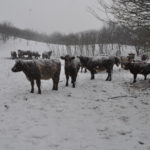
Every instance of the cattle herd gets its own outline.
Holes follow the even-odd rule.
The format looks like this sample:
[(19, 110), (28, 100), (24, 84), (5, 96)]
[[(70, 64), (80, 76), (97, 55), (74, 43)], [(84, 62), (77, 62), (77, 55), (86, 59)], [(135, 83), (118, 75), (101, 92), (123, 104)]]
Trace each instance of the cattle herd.
[[(106, 71), (108, 75), (107, 76), (106, 81), (111, 81), (112, 79), (113, 65), (119, 66), (120, 62), (123, 69), (128, 70), (133, 74), (133, 83), (136, 82), (137, 74), (141, 74), (143, 75), (145, 80), (146, 80), (148, 74), (150, 74), (150, 64), (145, 61), (140, 60), (142, 61), (129, 60), (128, 57), (124, 57), (108, 56), (92, 56), (94, 57), (79, 56), (75, 57), (76, 56), (74, 56), (67, 55), (59, 57), (64, 61), (64, 70), (66, 78), (66, 86), (68, 86), (69, 76), (71, 79), (72, 87), (75, 88), (76, 84), (76, 79), (78, 75), (79, 69), (85, 68), (86, 69), (90, 72), (92, 81), (95, 77), (95, 73), (102, 71)], [(40, 57), (40, 54), (37, 52), (26, 51), (18, 50), (18, 57), (17, 57), (17, 53), (11, 52), (12, 59), (16, 58), (20, 59), (17, 59), (15, 64), (12, 69), (13, 72), (20, 72), (20, 71), (24, 72), (24, 73), (31, 84), (31, 93), (34, 93), (34, 81), (36, 81), (36, 84), (38, 88), (38, 93), (41, 94), (41, 80), (45, 80), (52, 79), (53, 83), (52, 91), (53, 90), (58, 90), (58, 87), (61, 69), (61, 63), (59, 58), (55, 59), (50, 57), (52, 53), (51, 51), (42, 53), (42, 59), (36, 59)], [(24, 60), (25, 56), (28, 58), (35, 58), (33, 59)]]
[[(41, 55), (37, 52), (29, 50), (20, 50), (20, 48), (17, 52), (15, 51), (11, 51), (11, 58), (14, 59), (18, 58), (25, 59), (30, 59), (35, 58), (36, 59), (40, 58)], [(48, 52), (43, 52), (42, 54), (42, 58), (45, 59), (50, 59), (52, 52), (53, 51), (46, 51)]]

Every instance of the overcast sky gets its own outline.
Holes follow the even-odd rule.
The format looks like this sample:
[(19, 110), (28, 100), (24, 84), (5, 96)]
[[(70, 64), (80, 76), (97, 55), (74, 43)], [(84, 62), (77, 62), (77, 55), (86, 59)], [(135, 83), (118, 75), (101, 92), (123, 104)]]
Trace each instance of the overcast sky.
[(91, 29), (98, 29), (103, 25), (86, 10), (90, 6), (94, 6), (96, 1), (97, 0), (0, 0), (0, 24), (4, 21), (8, 21), (12, 23), (14, 25), (20, 28), (28, 28), (36, 30), (40, 32), (44, 32), (48, 34), (52, 33), (57, 31), (63, 33), (77, 32), (86, 30)]

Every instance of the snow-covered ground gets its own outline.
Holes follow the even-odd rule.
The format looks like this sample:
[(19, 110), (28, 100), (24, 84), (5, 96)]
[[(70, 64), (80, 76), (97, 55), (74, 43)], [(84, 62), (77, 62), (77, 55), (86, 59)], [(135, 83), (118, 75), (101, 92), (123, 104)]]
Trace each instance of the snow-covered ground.
[[(65, 87), (65, 79), (63, 65), (62, 61), (62, 68), (59, 86), (59, 91), (52, 91), (52, 81), (42, 81), (42, 95), (37, 94), (37, 87), (35, 87), (35, 94), (30, 94), (30, 84), (23, 73), (12, 73), (11, 69), (15, 62), (12, 60), (6, 58), (10, 52), (10, 46), (0, 44), (0, 69), (1, 70), (0, 77), (0, 150), (150, 150), (150, 82), (143, 80), (143, 76), (138, 75), (137, 83), (132, 84), (132, 76), (129, 72), (116, 67), (114, 68), (113, 81), (109, 82), (105, 82), (106, 75), (105, 71), (96, 75), (96, 79), (92, 81), (90, 79), (90, 73), (79, 73), (76, 88), (69, 87)], [(18, 49), (17, 45), (15, 43), (16, 49)]]

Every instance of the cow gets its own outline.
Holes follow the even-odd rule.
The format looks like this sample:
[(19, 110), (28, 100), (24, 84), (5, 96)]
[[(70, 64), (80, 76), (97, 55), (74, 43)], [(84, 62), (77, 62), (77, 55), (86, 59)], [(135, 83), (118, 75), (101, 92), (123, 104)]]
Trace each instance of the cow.
[(133, 63), (127, 63), (125, 64), (125, 68), (123, 69), (128, 70), (133, 74), (133, 83), (137, 82), (136, 81), (137, 76), (138, 74), (142, 74), (143, 75), (145, 80), (146, 80), (148, 74), (150, 74), (150, 63), (140, 62), (141, 63), (135, 62), (131, 62)]
[(112, 79), (112, 73), (114, 64), (116, 64), (118, 67), (120, 63), (120, 59), (119, 58), (115, 56), (105, 57), (88, 57), (80, 56), (78, 57), (80, 60), (82, 65), (83, 63), (84, 65), (91, 73), (91, 80), (92, 80), (96, 77), (94, 76), (96, 72), (97, 74), (97, 72), (106, 70), (108, 74), (107, 79), (106, 77), (106, 81), (111, 81)]
[(61, 65), (60, 60), (56, 59), (46, 60), (40, 59), (42, 60), (17, 60), (15, 64), (12, 69), (13, 72), (18, 72), (23, 71), (29, 81), (30, 81), (31, 85), (31, 93), (34, 93), (34, 80), (36, 80), (36, 82), (38, 89), (38, 94), (41, 94), (41, 80), (47, 80), (51, 78), (52, 78), (53, 82), (53, 86), (52, 90), (58, 90), (59, 76), (60, 78)]
[(37, 59), (41, 56), (40, 55), (38, 52), (31, 51), (30, 54), (31, 52), (30, 57), (30, 58), (34, 58), (33, 57)]
[(27, 57), (28, 58), (32, 58), (31, 53), (31, 51), (29, 50), (20, 50), (19, 48), (18, 53), (18, 58), (25, 58), (26, 55)]
[(43, 52), (42, 54), (42, 58), (45, 59), (50, 59), (51, 55), (52, 55), (52, 51), (47, 51), (49, 52)]
[(78, 56), (76, 57), (80, 59), (81, 67), (81, 72), (82, 72), (84, 68), (84, 73), (88, 72), (87, 71), (87, 63), (89, 59), (90, 58), (92, 57), (80, 56)]
[(65, 56), (61, 56), (61, 59), (65, 61), (65, 67), (64, 67), (66, 79), (66, 86), (68, 86), (68, 81), (70, 76), (71, 78), (72, 87), (75, 88), (76, 80), (78, 73), (78, 72), (80, 68), (80, 64), (81, 66), (80, 62), (81, 61), (77, 58), (73, 56), (67, 55)]
[(17, 58), (17, 54), (16, 51), (11, 51), (11, 57), (12, 59), (16, 59)]
[(25, 58), (26, 55), (26, 58), (32, 59), (33, 57), (37, 59), (41, 56), (40, 55), (39, 53), (35, 51), (25, 50), (18, 50), (18, 57), (21, 58)]
[(149, 58), (147, 54), (143, 54), (142, 56), (141, 54), (141, 60), (143, 61), (147, 61)]

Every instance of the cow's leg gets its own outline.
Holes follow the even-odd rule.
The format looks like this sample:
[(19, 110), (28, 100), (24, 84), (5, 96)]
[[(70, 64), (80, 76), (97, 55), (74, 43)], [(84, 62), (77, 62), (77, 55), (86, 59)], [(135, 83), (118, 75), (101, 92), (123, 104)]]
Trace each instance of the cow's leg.
[(135, 83), (136, 82), (137, 74), (134, 74), (133, 77), (133, 83)]
[(52, 90), (58, 90), (59, 77), (56, 77), (52, 79), (53, 81), (53, 86)]
[(94, 72), (95, 71), (91, 71), (91, 80), (95, 79)]
[(56, 80), (55, 85), (55, 90), (58, 90), (58, 86), (59, 80)]
[(111, 81), (112, 79), (112, 70), (113, 69), (109, 68), (107, 70), (108, 75), (106, 79), (106, 81)]
[(68, 86), (69, 76), (70, 75), (66, 74), (66, 86)]
[(109, 72), (106, 79), (107, 82), (109, 78)]
[(53, 80), (53, 86), (52, 90), (57, 90), (56, 87), (56, 83), (57, 85), (56, 80), (55, 78), (51, 79)]
[(72, 78), (72, 87), (75, 88), (75, 84), (77, 75), (74, 75), (70, 78)]
[(34, 80), (32, 80), (30, 81), (31, 85), (31, 93), (34, 93)]
[(110, 72), (107, 70), (108, 75), (107, 76), (106, 81), (110, 81)]
[(53, 80), (53, 86), (52, 90), (55, 90), (55, 78), (51, 79)]
[(109, 77), (108, 81), (111, 81), (112, 79), (112, 71), (111, 69), (108, 73)]
[(85, 67), (84, 73), (88, 72), (87, 71), (87, 69)]
[(37, 79), (36, 82), (38, 89), (38, 94), (41, 94), (41, 89), (40, 86), (41, 88), (41, 83), (40, 79)]
[(106, 80), (107, 81), (111, 81), (112, 79), (112, 74), (113, 73), (109, 72), (107, 77)]
[(144, 80), (148, 79), (147, 78), (147, 75), (144, 75)]

